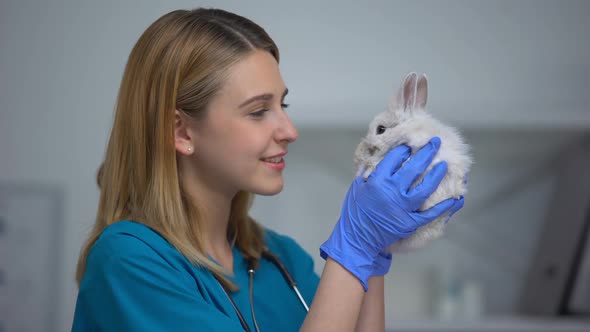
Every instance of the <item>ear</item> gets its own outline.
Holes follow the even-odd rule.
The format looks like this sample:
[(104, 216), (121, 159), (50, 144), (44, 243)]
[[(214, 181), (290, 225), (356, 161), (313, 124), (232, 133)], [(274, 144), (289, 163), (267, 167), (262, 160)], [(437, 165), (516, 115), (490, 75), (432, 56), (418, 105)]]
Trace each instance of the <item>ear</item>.
[(406, 110), (410, 111), (414, 108), (416, 91), (416, 87), (417, 75), (415, 72), (410, 72), (405, 78), (398, 92), (397, 97), (397, 108), (400, 110)]
[(425, 74), (421, 74), (417, 82), (416, 88), (415, 103), (414, 107), (417, 109), (425, 109), (426, 103), (427, 103), (428, 87), (427, 77)]
[(189, 117), (185, 114), (179, 110), (175, 110), (175, 125), (174, 132), (175, 148), (178, 153), (188, 156), (194, 154), (194, 146), (192, 130), (189, 124)]

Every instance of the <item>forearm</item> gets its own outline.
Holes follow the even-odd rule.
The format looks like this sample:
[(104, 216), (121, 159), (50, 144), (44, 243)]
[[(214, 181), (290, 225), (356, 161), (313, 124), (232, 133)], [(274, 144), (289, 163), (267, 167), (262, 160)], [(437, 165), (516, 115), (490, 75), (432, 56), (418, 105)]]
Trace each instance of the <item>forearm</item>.
[(358, 279), (338, 263), (328, 257), (311, 308), (302, 326), (300, 331), (354, 331), (359, 315), (365, 293), (362, 285)]
[(379, 331), (381, 332), (385, 330), (384, 305), (384, 276), (374, 276), (369, 279), (369, 287), (363, 299), (361, 309), (355, 331), (360, 332), (372, 332)]

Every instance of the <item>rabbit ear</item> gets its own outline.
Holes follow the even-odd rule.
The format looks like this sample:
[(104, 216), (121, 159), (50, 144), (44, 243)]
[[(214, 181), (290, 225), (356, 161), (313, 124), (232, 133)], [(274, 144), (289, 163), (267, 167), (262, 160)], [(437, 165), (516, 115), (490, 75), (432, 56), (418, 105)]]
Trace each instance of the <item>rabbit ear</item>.
[(416, 88), (417, 74), (414, 72), (410, 72), (405, 78), (403, 83), (398, 92), (397, 97), (397, 109), (402, 110), (412, 110), (415, 102)]
[(415, 101), (413, 109), (425, 109), (426, 103), (427, 103), (428, 87), (428, 82), (427, 77), (425, 74), (421, 74), (419, 78), (418, 79), (416, 86), (416, 90)]

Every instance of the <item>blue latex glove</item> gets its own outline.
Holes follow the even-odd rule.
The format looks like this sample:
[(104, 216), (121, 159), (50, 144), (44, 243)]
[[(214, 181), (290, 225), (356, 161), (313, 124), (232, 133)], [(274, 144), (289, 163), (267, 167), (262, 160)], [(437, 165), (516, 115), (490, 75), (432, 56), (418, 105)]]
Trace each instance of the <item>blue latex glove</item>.
[(388, 272), (390, 268), (392, 261), (392, 254), (388, 252), (380, 252), (375, 259), (373, 265), (373, 271), (371, 275), (372, 276), (385, 276)]
[(432, 221), (451, 209), (459, 210), (464, 201), (451, 198), (441, 202), (425, 211), (418, 211), (425, 201), (437, 188), (447, 171), (446, 163), (442, 162), (434, 166), (424, 177), (421, 183), (410, 190), (410, 186), (419, 176), (423, 174), (432, 161), (440, 146), (440, 138), (435, 137), (402, 166), (411, 153), (409, 147), (401, 145), (389, 151), (371, 174), (365, 181), (361, 175), (356, 178), (349, 189), (343, 204), (340, 217), (330, 237), (320, 248), (320, 256), (325, 259), (329, 256), (358, 278), (366, 291), (368, 287), (368, 278), (373, 275), (375, 260), (380, 252), (399, 239), (408, 237), (418, 228)]
[[(372, 276), (382, 276), (386, 275), (389, 271), (392, 261), (392, 254), (388, 252), (381, 251), (377, 256), (374, 261), (373, 266), (373, 271)], [(464, 204), (464, 200), (461, 196), (462, 204), (454, 204), (444, 222), (446, 224), (456, 212), (460, 210)], [(463, 184), (467, 184), (468, 178), (468, 174), (466, 174), (463, 180)]]
[[(382, 276), (386, 275), (389, 271), (392, 261), (392, 253), (381, 251), (377, 256), (374, 261), (373, 266), (373, 271), (372, 276)], [(450, 211), (444, 222), (446, 224), (456, 212), (462, 208), (464, 204), (464, 200), (462, 196), (460, 204), (456, 204), (451, 207)]]

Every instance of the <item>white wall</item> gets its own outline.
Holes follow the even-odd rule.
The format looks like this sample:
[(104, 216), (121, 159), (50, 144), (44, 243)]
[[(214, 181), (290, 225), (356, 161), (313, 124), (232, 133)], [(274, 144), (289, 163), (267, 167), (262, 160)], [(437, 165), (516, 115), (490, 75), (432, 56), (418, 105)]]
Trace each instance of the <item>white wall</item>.
[[(253, 212), (264, 223), (296, 237), (314, 256), (339, 212), (340, 204), (352, 175), (352, 153), (370, 118), (384, 107), (388, 97), (406, 72), (414, 70), (428, 73), (430, 81), (429, 107), (442, 119), (465, 130), (476, 154), (476, 165), (472, 173), (466, 207), (457, 217), (445, 238), (417, 255), (397, 257), (388, 280), (388, 323), (391, 327), (398, 318), (425, 317), (431, 298), (420, 278), (429, 279), (427, 270), (455, 258), (463, 275), (470, 275), (488, 287), (485, 306), (492, 312), (505, 313), (514, 311), (515, 293), (527, 263), (525, 254), (518, 258), (510, 254), (510, 247), (529, 253), (544, 212), (540, 207), (548, 199), (551, 186), (551, 170), (537, 163), (553, 156), (590, 128), (588, 109), (590, 78), (590, 46), (588, 40), (590, 5), (583, 1), (525, 1), (513, 2), (423, 1), (410, 3), (379, 1), (346, 4), (335, 1), (251, 2), (229, 1), (204, 2), (182, 1), (29, 1), (4, 0), (0, 4), (0, 182), (52, 185), (63, 188), (65, 194), (63, 242), (60, 250), (59, 317), (56, 332), (69, 329), (76, 295), (73, 273), (80, 246), (95, 214), (98, 195), (94, 182), (94, 173), (101, 160), (112, 117), (112, 110), (122, 71), (131, 47), (146, 27), (158, 17), (173, 9), (203, 5), (223, 7), (251, 18), (266, 28), (282, 50), (281, 68), (290, 91), (291, 115), (301, 130), (300, 140), (292, 147), (286, 172), (287, 184), (284, 193), (275, 197), (261, 197)], [(538, 165), (542, 176), (510, 191), (508, 197), (490, 202), (496, 190), (511, 188), (513, 179), (523, 179)], [(519, 224), (519, 232), (506, 232), (506, 226)]]

